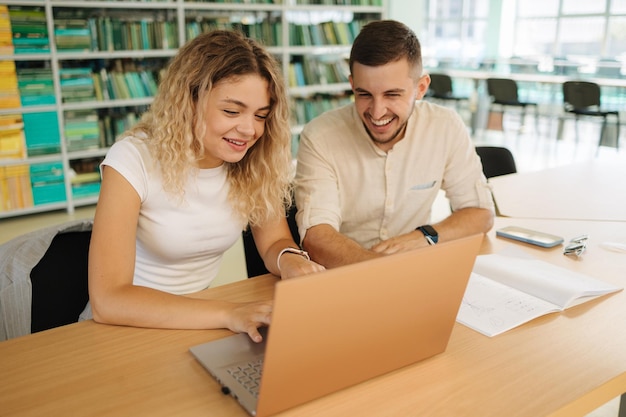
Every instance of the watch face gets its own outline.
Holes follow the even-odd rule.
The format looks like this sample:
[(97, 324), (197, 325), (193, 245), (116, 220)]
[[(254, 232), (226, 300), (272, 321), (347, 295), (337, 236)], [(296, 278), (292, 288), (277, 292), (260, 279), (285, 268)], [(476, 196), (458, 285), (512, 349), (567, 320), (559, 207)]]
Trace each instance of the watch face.
[(420, 228), (429, 235), (432, 236), (438, 236), (438, 234), (434, 228), (432, 226), (428, 225), (425, 225)]

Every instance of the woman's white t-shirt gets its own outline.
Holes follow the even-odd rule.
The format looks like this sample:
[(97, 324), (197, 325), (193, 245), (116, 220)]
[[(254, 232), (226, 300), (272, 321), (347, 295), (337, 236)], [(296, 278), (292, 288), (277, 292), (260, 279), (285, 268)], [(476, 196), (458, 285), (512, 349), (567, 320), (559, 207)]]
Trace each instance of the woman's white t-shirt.
[(229, 189), (226, 168), (223, 164), (219, 168), (192, 170), (185, 185), (184, 199), (163, 190), (161, 169), (142, 140), (135, 137), (127, 137), (113, 144), (102, 164), (117, 170), (131, 185), (140, 197), (141, 205), (137, 228), (136, 252), (134, 285), (149, 287), (175, 294), (187, 294), (207, 288), (218, 273), (223, 253), (237, 241), (244, 226), (243, 220), (237, 219), (227, 198)]

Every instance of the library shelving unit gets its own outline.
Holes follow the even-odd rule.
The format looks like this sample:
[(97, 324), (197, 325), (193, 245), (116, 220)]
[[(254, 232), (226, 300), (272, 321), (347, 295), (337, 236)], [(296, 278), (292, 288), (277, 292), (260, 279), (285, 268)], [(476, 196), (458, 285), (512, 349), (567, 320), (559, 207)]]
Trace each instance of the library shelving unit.
[(346, 59), (353, 39), (365, 22), (386, 18), (388, 0), (110, 0), (0, 0), (0, 218), (64, 209), (71, 214), (77, 206), (95, 204), (99, 191), (99, 164), (117, 135), (133, 124), (148, 107), (157, 88), (160, 72), (180, 46), (200, 33), (218, 28), (240, 30), (265, 44), (281, 63), (292, 105), (293, 150), (297, 148), (298, 134), (303, 124), (322, 112), (351, 101)]

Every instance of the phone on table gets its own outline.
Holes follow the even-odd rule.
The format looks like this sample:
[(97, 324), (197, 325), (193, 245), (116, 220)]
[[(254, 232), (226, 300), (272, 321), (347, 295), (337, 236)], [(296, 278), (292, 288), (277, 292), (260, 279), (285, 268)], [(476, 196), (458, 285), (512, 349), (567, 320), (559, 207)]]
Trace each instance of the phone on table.
[(516, 226), (509, 226), (496, 230), (497, 236), (511, 239), (547, 248), (553, 247), (563, 243), (564, 239), (562, 237), (538, 231), (528, 229)]

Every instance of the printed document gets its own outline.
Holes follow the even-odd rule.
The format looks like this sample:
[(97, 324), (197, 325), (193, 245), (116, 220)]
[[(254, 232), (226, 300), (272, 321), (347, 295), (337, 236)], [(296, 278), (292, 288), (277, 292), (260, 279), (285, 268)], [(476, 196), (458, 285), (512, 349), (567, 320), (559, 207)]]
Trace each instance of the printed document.
[(545, 314), (561, 311), (600, 296), (621, 290), (622, 288), (606, 283), (589, 276), (539, 260), (494, 254), (478, 256), (457, 317), (458, 322), (488, 336), (495, 336)]

